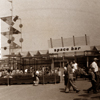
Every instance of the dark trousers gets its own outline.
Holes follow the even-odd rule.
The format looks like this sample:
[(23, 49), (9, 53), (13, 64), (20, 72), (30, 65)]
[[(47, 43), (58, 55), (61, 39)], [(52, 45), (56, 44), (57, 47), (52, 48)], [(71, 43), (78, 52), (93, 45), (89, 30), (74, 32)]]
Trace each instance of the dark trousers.
[(98, 80), (97, 73), (98, 72), (94, 72), (95, 76), (95, 80), (97, 81)]
[(93, 80), (91, 81), (92, 87), (91, 87), (87, 90), (89, 91), (93, 90), (94, 93), (98, 92), (97, 91), (96, 86), (96, 82), (94, 82)]
[(73, 90), (77, 91), (78, 90), (76, 86), (74, 81), (73, 80), (69, 80), (70, 86), (72, 86)]
[(100, 77), (98, 73), (99, 72), (94, 72), (96, 79), (95, 77), (96, 81), (96, 90), (99, 90), (100, 84)]

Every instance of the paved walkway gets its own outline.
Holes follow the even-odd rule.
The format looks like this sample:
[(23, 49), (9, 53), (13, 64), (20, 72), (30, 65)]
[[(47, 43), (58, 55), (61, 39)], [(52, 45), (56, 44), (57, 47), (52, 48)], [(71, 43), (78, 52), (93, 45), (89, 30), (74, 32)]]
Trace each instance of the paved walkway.
[(100, 100), (100, 93), (96, 94), (93, 94), (92, 92), (88, 94), (89, 93), (84, 93), (86, 92), (82, 90), (89, 88), (91, 85), (89, 81), (85, 80), (79, 80), (77, 81), (76, 82), (77, 87), (81, 90), (79, 93), (74, 93), (76, 92), (72, 91), (69, 93), (65, 93), (64, 90), (64, 84), (63, 82), (59, 84), (44, 84), (46, 85), (39, 84), (39, 86), (33, 86), (32, 84), (26, 85), (14, 85), (8, 86), (0, 85), (0, 100)]

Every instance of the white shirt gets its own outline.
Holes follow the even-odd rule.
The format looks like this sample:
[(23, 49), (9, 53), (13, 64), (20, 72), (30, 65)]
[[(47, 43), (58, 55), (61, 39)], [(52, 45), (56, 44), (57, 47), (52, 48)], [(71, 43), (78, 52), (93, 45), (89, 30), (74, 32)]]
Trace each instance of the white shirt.
[(28, 70), (29, 69), (25, 69), (26, 74)]
[(74, 63), (73, 65), (72, 63), (73, 69), (77, 70), (77, 68), (78, 64), (76, 63)]
[(97, 72), (98, 70), (98, 66), (96, 62), (92, 62), (91, 67), (95, 68), (94, 69), (94, 72)]
[(75, 69), (73, 67), (72, 70), (73, 74), (75, 71)]
[(39, 75), (39, 71), (37, 69), (36, 74), (37, 75)]

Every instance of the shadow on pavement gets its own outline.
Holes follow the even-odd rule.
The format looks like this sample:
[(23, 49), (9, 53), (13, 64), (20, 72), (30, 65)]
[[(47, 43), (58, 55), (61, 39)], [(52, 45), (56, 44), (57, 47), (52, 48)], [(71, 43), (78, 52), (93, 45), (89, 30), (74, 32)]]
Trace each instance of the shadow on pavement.
[(82, 94), (78, 96), (86, 97), (89, 97), (91, 95), (89, 94)]
[(67, 93), (76, 93), (76, 91), (72, 90), (68, 91), (70, 92), (65, 92), (65, 88), (60, 88), (60, 92)]
[(65, 89), (64, 88), (60, 88), (60, 92), (61, 92), (65, 93)]
[(93, 96), (95, 97), (91, 97), (91, 100), (100, 100), (100, 96)]
[(91, 93), (84, 93), (86, 94), (77, 95), (82, 98), (76, 98), (72, 100), (93, 100), (91, 99), (90, 99)]
[(72, 100), (88, 100), (90, 99), (82, 98), (76, 98), (74, 99)]

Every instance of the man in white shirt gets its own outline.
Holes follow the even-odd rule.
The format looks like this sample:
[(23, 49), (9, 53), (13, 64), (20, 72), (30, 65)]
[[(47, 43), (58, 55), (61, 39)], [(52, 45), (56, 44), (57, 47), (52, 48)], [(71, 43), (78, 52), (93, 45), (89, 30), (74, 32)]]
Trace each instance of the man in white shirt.
[(72, 65), (74, 73), (74, 78), (75, 76), (77, 80), (78, 72), (78, 65), (75, 60), (73, 60), (73, 64)]
[(94, 60), (91, 65), (92, 68), (94, 68), (94, 71), (95, 73), (98, 72), (98, 67), (97, 63), (98, 59), (96, 58), (92, 59)]
[(97, 63), (98, 59), (96, 58), (94, 58), (92, 63), (91, 64), (91, 68), (95, 69), (94, 70), (95, 77), (96, 81), (96, 92), (98, 90), (99, 84), (99, 82), (98, 71), (98, 67)]
[(75, 60), (74, 60), (72, 65), (74, 70), (77, 70), (78, 69), (78, 65)]

